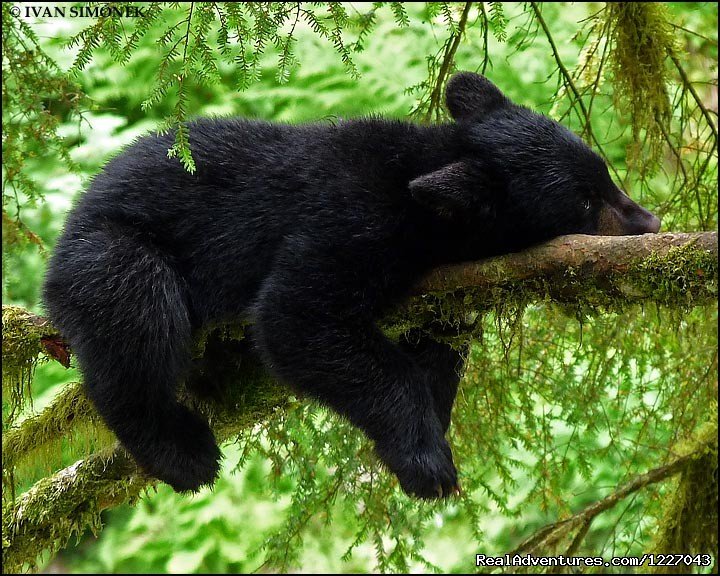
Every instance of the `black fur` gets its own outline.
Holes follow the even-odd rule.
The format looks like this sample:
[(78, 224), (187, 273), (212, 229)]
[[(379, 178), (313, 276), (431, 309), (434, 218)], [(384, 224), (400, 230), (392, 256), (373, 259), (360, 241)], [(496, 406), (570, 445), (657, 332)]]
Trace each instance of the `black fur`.
[(657, 231), (658, 220), (628, 199), (613, 184), (602, 161), (581, 140), (551, 120), (514, 105), (487, 79), (466, 72), (451, 79), (447, 103), (457, 122), (431, 127), (377, 119), (294, 126), (235, 119), (198, 120), (188, 126), (197, 172), (191, 175), (166, 154), (174, 136), (145, 136), (108, 163), (72, 211), (51, 260), (43, 293), (49, 316), (74, 348), (91, 398), (104, 420), (145, 470), (183, 492), (215, 481), (221, 456), (208, 424), (175, 401), (176, 387), (189, 373), (192, 335), (207, 324), (245, 317), (254, 320), (253, 341), (268, 368), (279, 378), (332, 407), (364, 431), (407, 492), (422, 497), (445, 496), (457, 488), (456, 472), (445, 436), (461, 367), (459, 355), (445, 346), (413, 336), (392, 343), (374, 325), (378, 314), (403, 298), (410, 286), (435, 265), (508, 253), (564, 233), (599, 233), (601, 224), (621, 233)]

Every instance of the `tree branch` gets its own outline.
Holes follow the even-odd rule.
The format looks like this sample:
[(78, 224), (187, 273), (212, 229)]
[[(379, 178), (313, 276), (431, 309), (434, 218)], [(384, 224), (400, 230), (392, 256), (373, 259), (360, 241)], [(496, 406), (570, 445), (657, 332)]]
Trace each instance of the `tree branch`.
[[(710, 303), (717, 299), (717, 232), (673, 233), (627, 237), (565, 236), (520, 253), (437, 269), (415, 287), (412, 298), (381, 321), (386, 328), (430, 325), (437, 320), (430, 299), (459, 306), (457, 314), (466, 313), (468, 308), (482, 311), (507, 301), (527, 303), (534, 300), (599, 305), (609, 308), (645, 301), (684, 307)], [(142, 475), (120, 447), (92, 455), (40, 482), (3, 508), (3, 572), (13, 572), (34, 561), (40, 550), (55, 550), (66, 543), (71, 534), (81, 532), (85, 527), (98, 528), (100, 511), (134, 498), (153, 480)], [(289, 400), (289, 391), (270, 376), (245, 340), (231, 329), (223, 328), (205, 334), (181, 400), (206, 414), (220, 443), (262, 420)], [(41, 445), (68, 433), (78, 421), (88, 421), (91, 409), (79, 385), (61, 394), (45, 411), (8, 431), (3, 440), (3, 463), (14, 465)], [(44, 346), (48, 337), (62, 344), (62, 339), (47, 321), (16, 308), (3, 306), (3, 356), (22, 342), (18, 358), (36, 357), (41, 353), (64, 363), (65, 357)], [(644, 476), (619, 491), (620, 497), (675, 472), (675, 468), (664, 468)], [(608, 498), (583, 512), (577, 521), (581, 524), (607, 508)], [(216, 401), (197, 399), (197, 391), (215, 390)], [(542, 532), (546, 536), (566, 523)], [(3, 380), (7, 369), (3, 361)]]
[(135, 464), (122, 448), (116, 447), (90, 456), (38, 482), (8, 507), (3, 506), (2, 523), (3, 536), (2, 557), (3, 573), (21, 573), (26, 564), (33, 568), (39, 555), (45, 551), (54, 552), (65, 546), (73, 535), (80, 537), (88, 527), (96, 534), (101, 528), (100, 511), (136, 499), (149, 480), (141, 476)]
[[(509, 553), (510, 556), (531, 554), (538, 550), (547, 548), (552, 546), (577, 527), (581, 527), (581, 533), (585, 533), (596, 516), (613, 507), (628, 496), (649, 485), (663, 481), (679, 473), (697, 456), (694, 452), (677, 458), (668, 464), (651, 470), (634, 478), (604, 498), (591, 504), (581, 511), (566, 519), (547, 525), (534, 534)], [(572, 546), (576, 547), (578, 543), (574, 542)]]
[[(638, 283), (609, 281), (608, 275), (624, 276), (635, 271), (647, 271), (642, 263), (651, 264), (653, 259), (668, 257), (674, 249), (683, 248), (687, 249), (696, 248), (698, 256), (718, 259), (717, 232), (702, 232), (698, 233), (675, 233), (647, 234), (639, 236), (601, 236), (573, 235), (559, 237), (539, 246), (524, 251), (477, 262), (437, 268), (414, 291), (420, 293), (476, 288), (488, 290), (529, 280), (551, 278), (559, 282), (555, 290), (568, 287), (568, 280), (580, 278), (597, 282), (602, 290), (612, 290), (613, 294), (635, 302), (651, 297)], [(577, 285), (569, 296), (581, 297), (581, 287)], [(687, 270), (692, 275), (696, 270)]]
[[(143, 490), (156, 482), (141, 471), (121, 446), (115, 445), (81, 460), (49, 477), (41, 479), (26, 493), (3, 506), (3, 521), (2, 573), (20, 573), (26, 564), (33, 566), (38, 555), (45, 550), (53, 552), (65, 546), (73, 535), (81, 535), (88, 527), (95, 533), (101, 529), (100, 513), (105, 509), (114, 507), (137, 498)], [(190, 397), (187, 390), (180, 391), (181, 401), (199, 410), (208, 418), (218, 442), (222, 443), (270, 415), (272, 411), (288, 402), (289, 393), (286, 388), (271, 378), (244, 341), (230, 340), (216, 334), (206, 339), (202, 358), (198, 360), (186, 385), (187, 389), (215, 390), (219, 396), (215, 402)], [(3, 467), (10, 461), (15, 462), (27, 454), (8, 454), (6, 450), (35, 450), (61, 433), (68, 433), (68, 426), (52, 427), (59, 421), (64, 424), (78, 410), (77, 420), (81, 420), (90, 405), (79, 385), (74, 385), (38, 416), (5, 434), (3, 440)], [(20, 441), (32, 434), (49, 430), (49, 436), (36, 435), (34, 446)]]
[(676, 55), (671, 52), (668, 54), (676, 67), (685, 87), (689, 90), (691, 94), (707, 123), (707, 124), (711, 131), (715, 141), (717, 144), (718, 136), (717, 128), (708, 110), (704, 104), (702, 99), (698, 94), (694, 86)]
[(466, 2), (457, 27), (446, 43), (442, 63), (430, 98), (430, 102), (425, 120), (430, 123), (434, 112), (439, 121), (439, 113), (442, 106), (442, 94), (449, 73), (454, 62), (454, 57), (463, 35), (467, 24), (469, 12), (473, 2)]

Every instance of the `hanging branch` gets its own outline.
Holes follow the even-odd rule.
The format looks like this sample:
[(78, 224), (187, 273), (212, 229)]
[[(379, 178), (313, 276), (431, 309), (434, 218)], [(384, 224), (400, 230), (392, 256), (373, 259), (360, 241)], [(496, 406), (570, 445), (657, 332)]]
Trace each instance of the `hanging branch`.
[(711, 131), (715, 141), (715, 146), (717, 145), (718, 135), (717, 129), (711, 115), (698, 94), (684, 69), (675, 55), (669, 52), (669, 56), (673, 62), (683, 82), (684, 87), (690, 92), (707, 123), (707, 124)]
[[(569, 88), (580, 109), (581, 114), (578, 114), (583, 122), (583, 129), (595, 145), (604, 158), (608, 161), (608, 165), (618, 181), (622, 181), (622, 179), (612, 163), (609, 162), (609, 158), (602, 145), (592, 129), (592, 123), (590, 114), (583, 101), (580, 93), (575, 84), (569, 71), (563, 62), (561, 58), (553, 37), (542, 15), (542, 14), (537, 2), (529, 2), (535, 17), (542, 29), (547, 39), (552, 51), (553, 57), (557, 65), (563, 80), (563, 84)], [(573, 105), (573, 109), (577, 110)]]
[(473, 2), (466, 2), (456, 29), (446, 43), (443, 57), (440, 69), (430, 96), (430, 101), (425, 119), (429, 123), (432, 119), (433, 111), (439, 121), (439, 113), (442, 107), (442, 103), (445, 84), (449, 75), (452, 70), (455, 54), (460, 43), (466, 27), (470, 10)]

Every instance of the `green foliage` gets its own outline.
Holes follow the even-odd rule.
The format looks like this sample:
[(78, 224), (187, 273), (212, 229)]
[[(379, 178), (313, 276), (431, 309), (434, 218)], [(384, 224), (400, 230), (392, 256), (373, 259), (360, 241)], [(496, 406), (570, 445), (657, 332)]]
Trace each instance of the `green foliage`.
[(62, 137), (57, 133), (61, 117), (69, 119), (80, 112), (85, 101), (76, 83), (63, 72), (41, 46), (37, 35), (29, 23), (10, 14), (11, 4), (5, 2), (2, 6), (2, 93), (3, 127), (2, 154), (3, 188), (2, 194), (3, 238), (3, 249), (25, 246), (29, 243), (42, 246), (41, 239), (22, 222), (21, 210), (24, 206), (33, 207), (42, 197), (42, 187), (31, 177), (27, 168), (27, 159), (57, 154), (70, 170), (77, 168)]
[[(188, 2), (185, 7), (165, 2), (151, 2), (145, 9), (145, 14), (129, 36), (123, 35), (119, 18), (99, 16), (94, 24), (83, 29), (69, 39), (68, 48), (79, 47), (69, 75), (75, 77), (86, 68), (97, 51), (103, 48), (116, 63), (127, 64), (143, 38), (152, 30), (163, 53), (154, 87), (142, 104), (144, 111), (156, 105), (174, 89), (176, 93), (174, 109), (166, 118), (163, 129), (175, 130), (175, 143), (168, 152), (169, 156), (179, 158), (188, 171), (193, 172), (195, 168), (184, 123), (188, 116), (189, 91), (220, 80), (220, 67), (224, 64), (231, 64), (236, 70), (236, 86), (246, 88), (260, 78), (262, 57), (270, 47), (275, 49), (277, 61), (276, 80), (281, 83), (286, 83), (298, 64), (294, 49), (298, 24), (305, 24), (315, 35), (331, 44), (351, 78), (360, 78), (353, 54), (362, 51), (364, 43), (376, 24), (378, 11), (388, 5), (398, 26), (405, 27), (411, 23), (406, 8), (399, 2), (375, 2), (369, 12), (351, 17), (342, 3), (259, 2)], [(441, 11), (449, 28), (456, 34), (454, 10), (450, 3), (436, 3), (435, 10)], [(359, 29), (356, 39), (350, 42), (345, 38), (347, 29)], [(502, 25), (502, 16), (497, 16), (494, 23), (498, 30)], [(442, 107), (437, 96), (432, 104), (437, 111)], [(90, 8), (104, 3), (87, 3)]]
[(32, 402), (32, 396), (30, 387), (38, 359), (38, 354), (41, 349), (42, 328), (28, 321), (28, 313), (21, 308), (11, 307), (3, 307), (2, 318), (2, 324), (3, 334), (8, 336), (3, 338), (2, 349), (3, 424), (12, 425), (15, 418), (22, 409), (26, 402)]
[[(356, 3), (147, 2), (138, 19), (99, 18), (41, 22), (14, 17), (3, 3), (3, 300), (38, 310), (38, 289), (45, 261), (37, 245), (52, 246), (71, 199), (109, 156), (151, 128), (176, 130), (172, 153), (191, 171), (193, 164), (183, 120), (192, 115), (231, 114), (294, 122), (376, 113), (435, 121), (446, 117), (439, 95), (454, 68), (483, 71), (515, 100), (551, 115), (581, 133), (606, 159), (616, 180), (636, 199), (662, 216), (664, 229), (709, 230), (717, 227), (717, 134), (712, 96), (717, 87), (717, 5), (709, 3)], [(59, 560), (71, 570), (97, 572), (237, 572), (264, 569), (343, 571), (474, 571), (474, 553), (503, 554), (544, 525), (594, 502), (623, 481), (668, 461), (680, 442), (713, 418), (717, 359), (717, 309), (619, 308), (608, 314), (577, 317), (576, 312), (504, 296), (490, 307), (471, 300), (478, 341), (472, 346), (450, 433), (464, 489), (463, 498), (443, 503), (415, 503), (401, 494), (394, 479), (380, 468), (369, 444), (353, 427), (305, 400), (295, 401), (226, 447), (226, 465), (217, 487), (188, 499), (162, 486), (136, 506), (106, 513), (101, 535), (63, 553)], [(576, 553), (604, 556), (717, 545), (698, 539), (707, 524), (690, 523), (686, 495), (708, 485), (713, 473), (704, 459), (696, 471), (672, 483), (652, 485), (595, 519)], [(648, 289), (672, 299), (685, 283), (705, 283), (716, 262), (690, 267), (692, 251), (647, 264)], [(33, 409), (38, 411), (79, 376), (41, 363), (33, 382)], [(54, 461), (69, 464), (96, 433), (90, 427), (73, 439), (76, 449), (50, 447)], [(42, 458), (30, 452), (28, 478), (46, 474)], [(670, 268), (678, 271), (678, 283), (656, 284)], [(11, 406), (4, 394), (4, 417)], [(21, 418), (34, 414), (27, 405)]]
[[(83, 571), (99, 573), (248, 573), (258, 564), (257, 551), (262, 541), (263, 531), (277, 526), (291, 484), (277, 494), (279, 503), (270, 502), (260, 487), (266, 466), (257, 458), (246, 467), (241, 475), (233, 474), (227, 469), (221, 476), (213, 492), (208, 491), (192, 496), (178, 496), (168, 486), (160, 485), (147, 497), (141, 499), (135, 508), (124, 506), (105, 518), (110, 524), (98, 539), (87, 540), (76, 552), (75, 564), (81, 564)], [(225, 450), (227, 459), (237, 460), (237, 449), (229, 447)], [(252, 527), (247, 523), (248, 517), (253, 519)]]

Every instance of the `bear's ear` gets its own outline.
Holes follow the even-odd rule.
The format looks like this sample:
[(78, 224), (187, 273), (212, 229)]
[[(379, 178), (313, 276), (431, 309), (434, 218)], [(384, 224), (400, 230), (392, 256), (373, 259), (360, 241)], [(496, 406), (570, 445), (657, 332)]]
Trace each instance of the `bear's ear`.
[(458, 72), (449, 80), (446, 90), (446, 102), (449, 110), (454, 119), (463, 120), (486, 113), (494, 109), (510, 105), (510, 100), (491, 82), (483, 76), (469, 72)]
[(466, 166), (463, 162), (456, 162), (414, 179), (409, 184), (409, 189), (414, 199), (420, 204), (432, 210), (441, 216), (447, 218), (471, 208), (473, 204), (473, 191), (471, 187), (471, 177)]

